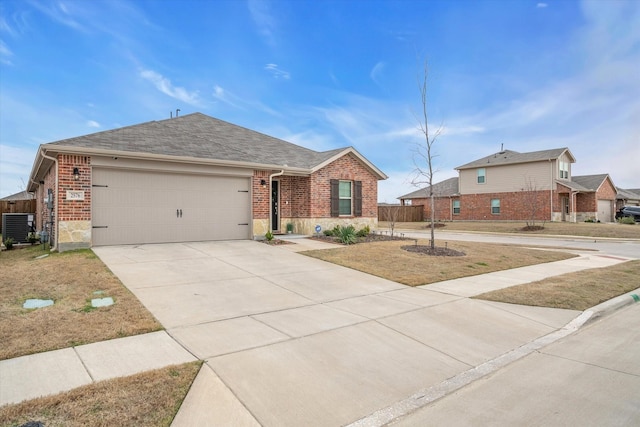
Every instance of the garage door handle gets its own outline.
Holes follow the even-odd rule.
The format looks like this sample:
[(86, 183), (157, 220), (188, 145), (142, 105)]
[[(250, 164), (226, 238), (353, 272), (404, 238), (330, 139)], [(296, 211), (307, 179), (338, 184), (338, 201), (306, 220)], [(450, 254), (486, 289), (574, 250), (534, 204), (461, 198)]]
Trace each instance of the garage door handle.
[(176, 217), (178, 218), (182, 218), (182, 211), (181, 209), (177, 209), (176, 212)]

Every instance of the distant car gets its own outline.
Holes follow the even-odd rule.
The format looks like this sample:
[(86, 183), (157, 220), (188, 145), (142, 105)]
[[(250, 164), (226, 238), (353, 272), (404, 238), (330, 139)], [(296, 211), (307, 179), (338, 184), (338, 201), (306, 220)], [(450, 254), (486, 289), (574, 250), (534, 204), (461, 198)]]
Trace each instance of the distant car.
[(624, 217), (632, 217), (634, 218), (636, 222), (640, 222), (640, 206), (625, 206), (616, 212), (615, 218), (618, 219)]

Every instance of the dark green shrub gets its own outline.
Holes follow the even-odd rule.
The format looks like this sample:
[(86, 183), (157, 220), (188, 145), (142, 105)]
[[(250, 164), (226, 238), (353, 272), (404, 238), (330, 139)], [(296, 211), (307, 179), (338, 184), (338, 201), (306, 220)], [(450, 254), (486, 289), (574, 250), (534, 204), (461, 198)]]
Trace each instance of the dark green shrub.
[(363, 238), (370, 234), (370, 228), (367, 224), (365, 227), (359, 230), (358, 231), (356, 234), (357, 237)]
[(347, 245), (356, 243), (356, 234), (355, 227), (352, 225), (342, 227), (338, 227), (339, 229), (337, 236), (340, 242)]
[(7, 250), (9, 250), (13, 249), (13, 244), (14, 246), (15, 241), (13, 238), (9, 237), (4, 240), (4, 244)]

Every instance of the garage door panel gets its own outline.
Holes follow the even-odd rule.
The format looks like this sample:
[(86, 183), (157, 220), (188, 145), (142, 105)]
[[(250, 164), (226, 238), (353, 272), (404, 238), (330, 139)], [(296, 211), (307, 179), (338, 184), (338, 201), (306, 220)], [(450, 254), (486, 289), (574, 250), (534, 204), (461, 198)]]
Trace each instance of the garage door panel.
[(152, 243), (209, 240), (250, 239), (250, 179), (243, 177), (229, 177), (177, 174), (157, 172), (103, 169), (95, 168), (93, 172), (94, 191), (92, 197), (92, 225), (108, 228), (93, 228), (93, 245)]

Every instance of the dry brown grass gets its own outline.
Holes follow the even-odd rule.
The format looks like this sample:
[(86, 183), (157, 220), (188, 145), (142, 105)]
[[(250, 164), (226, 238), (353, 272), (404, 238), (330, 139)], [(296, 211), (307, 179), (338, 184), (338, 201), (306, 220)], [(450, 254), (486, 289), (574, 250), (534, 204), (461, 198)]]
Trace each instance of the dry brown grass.
[(132, 376), (99, 382), (56, 395), (31, 400), (17, 404), (0, 407), (0, 426), (5, 427), (21, 425), (29, 421), (41, 421), (46, 427), (63, 426), (72, 427), (99, 426), (169, 426), (171, 423), (201, 366), (201, 361), (169, 367)]
[(553, 277), (540, 281), (494, 291), (479, 295), (474, 298), (515, 304), (569, 309), (582, 311), (615, 297), (638, 288), (640, 284), (637, 280), (640, 276), (640, 260), (635, 260), (600, 269), (592, 269)]
[[(309, 251), (303, 252), (303, 254), (368, 273), (411, 286), (417, 286), (441, 281), (530, 265), (556, 261), (571, 258), (576, 255), (555, 251), (533, 249), (507, 245), (467, 242), (448, 242), (447, 246), (452, 249), (464, 252), (467, 256), (459, 257), (445, 257), (424, 255), (403, 250), (401, 246), (414, 244), (414, 241), (389, 241), (352, 245), (341, 248)], [(418, 240), (418, 244), (424, 245), (428, 244), (428, 240)], [(444, 246), (445, 242), (437, 241), (435, 245)]]
[[(38, 246), (2, 252), (0, 258), (0, 360), (35, 353), (154, 331), (163, 329), (159, 323), (90, 250), (67, 252), (61, 254), (53, 253), (41, 260), (34, 257), (46, 253)], [(30, 310), (22, 308), (24, 301), (31, 298), (52, 299), (56, 303), (52, 306)], [(110, 307), (92, 308), (90, 302), (92, 298), (106, 297), (111, 296), (116, 303)], [(94, 291), (104, 291), (103, 295), (94, 295)]]
[[(640, 224), (631, 225), (612, 223), (586, 223), (550, 222), (544, 223), (544, 229), (537, 231), (530, 231), (524, 232), (520, 230), (526, 225), (524, 222), (486, 222), (482, 221), (472, 222), (464, 222), (455, 221), (451, 222), (442, 222), (446, 225), (436, 231), (467, 231), (501, 233), (521, 233), (527, 235), (564, 235), (590, 237), (615, 238), (628, 239), (626, 238), (640, 239)], [(396, 223), (396, 229), (407, 229), (411, 230), (426, 229), (430, 228), (429, 223), (421, 222), (416, 223)], [(389, 222), (380, 222), (378, 226), (378, 230), (385, 230), (389, 228)]]

